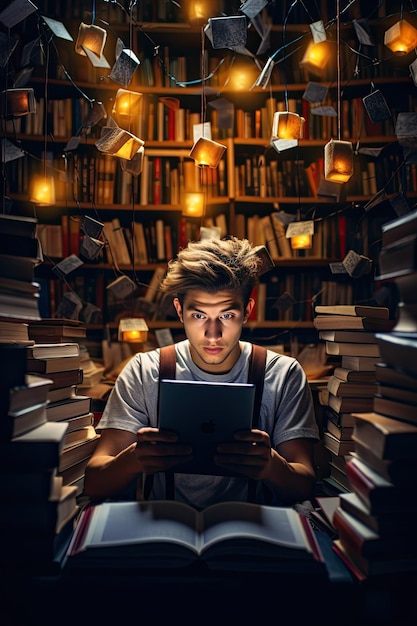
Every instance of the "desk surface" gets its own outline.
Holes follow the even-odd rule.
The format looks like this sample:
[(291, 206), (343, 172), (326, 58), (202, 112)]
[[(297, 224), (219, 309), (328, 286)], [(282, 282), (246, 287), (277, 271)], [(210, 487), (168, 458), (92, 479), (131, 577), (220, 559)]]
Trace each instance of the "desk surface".
[(3, 626), (121, 626), (125, 620), (140, 624), (144, 619), (156, 626), (177, 622), (184, 626), (260, 625), (272, 617), (281, 620), (283, 616), (293, 626), (394, 626), (415, 626), (417, 576), (398, 576), (359, 583), (353, 579), (336, 555), (331, 553), (331, 541), (325, 533), (318, 531), (318, 539), (327, 561), (333, 557), (328, 578), (309, 574), (261, 574), (210, 572), (195, 568), (179, 571), (126, 572), (107, 570), (68, 572), (64, 569), (58, 576), (26, 577), (20, 572), (10, 572), (0, 587), (0, 619)]

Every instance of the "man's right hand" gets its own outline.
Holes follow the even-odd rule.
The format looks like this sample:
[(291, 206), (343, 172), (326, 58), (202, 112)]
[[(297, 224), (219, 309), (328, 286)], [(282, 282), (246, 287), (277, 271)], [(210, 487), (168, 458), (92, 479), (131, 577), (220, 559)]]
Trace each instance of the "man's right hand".
[(137, 434), (137, 441), (135, 451), (137, 455), (137, 459), (144, 473), (149, 474), (166, 471), (180, 464), (186, 463), (192, 460), (192, 446), (181, 443), (177, 443), (178, 436), (175, 432), (167, 430), (162, 430), (151, 427), (144, 427), (139, 430)]

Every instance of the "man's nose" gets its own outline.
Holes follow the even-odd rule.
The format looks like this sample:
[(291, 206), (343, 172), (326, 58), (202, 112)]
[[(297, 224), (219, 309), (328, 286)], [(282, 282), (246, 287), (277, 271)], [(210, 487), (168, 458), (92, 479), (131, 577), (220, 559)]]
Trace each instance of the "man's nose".
[(221, 331), (221, 324), (219, 320), (214, 320), (210, 321), (210, 320), (206, 322), (205, 335), (207, 337), (217, 337), (221, 336), (222, 332)]

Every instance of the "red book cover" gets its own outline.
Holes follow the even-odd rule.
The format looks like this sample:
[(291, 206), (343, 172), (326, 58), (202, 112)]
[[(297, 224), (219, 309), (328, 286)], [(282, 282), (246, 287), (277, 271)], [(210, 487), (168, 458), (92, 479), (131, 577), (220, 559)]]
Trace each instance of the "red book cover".
[(161, 157), (155, 157), (153, 161), (153, 196), (154, 194), (153, 203), (156, 204), (161, 204), (162, 200), (162, 192), (161, 169)]
[(347, 242), (346, 219), (346, 215), (339, 215), (339, 243), (340, 257), (343, 261), (347, 253)]

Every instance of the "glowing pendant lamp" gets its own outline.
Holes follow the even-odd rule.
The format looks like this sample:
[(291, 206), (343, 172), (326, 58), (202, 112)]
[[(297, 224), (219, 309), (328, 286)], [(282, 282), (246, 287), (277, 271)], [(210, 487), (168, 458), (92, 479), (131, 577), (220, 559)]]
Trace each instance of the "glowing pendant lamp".
[(353, 174), (353, 150), (352, 143), (347, 141), (331, 139), (325, 146), (324, 151), (324, 174), (326, 180), (341, 183), (347, 182)]
[(417, 47), (417, 29), (404, 19), (401, 19), (385, 32), (384, 39), (384, 44), (393, 52), (398, 55), (405, 55)]
[(204, 193), (200, 192), (185, 192), (184, 197), (184, 207), (182, 212), (184, 216), (193, 217), (202, 217), (204, 213)]
[(311, 42), (307, 48), (303, 57), (300, 63), (300, 66), (315, 74), (322, 74), (328, 63), (330, 56), (329, 44), (326, 40), (321, 42), (315, 43)]
[(195, 160), (196, 165), (200, 167), (206, 167), (216, 168), (218, 165), (227, 147), (215, 141), (201, 136), (194, 144), (189, 154), (190, 157)]
[(45, 175), (39, 175), (32, 178), (30, 188), (29, 201), (42, 206), (49, 206), (55, 204), (55, 190), (54, 177)]
[(130, 117), (136, 113), (143, 94), (138, 92), (131, 91), (123, 89), (118, 89), (112, 111), (113, 114), (116, 114), (122, 117)]
[(93, 24), (89, 25), (81, 22), (79, 26), (79, 30), (75, 46), (75, 52), (80, 55), (87, 56), (84, 48), (89, 50), (99, 57), (102, 56), (107, 36), (106, 30)]
[(286, 111), (284, 112), (275, 112), (273, 117), (272, 136), (273, 138), (282, 139), (297, 139), (302, 138), (305, 119), (297, 114), (292, 112)]
[(144, 343), (147, 341), (149, 328), (144, 318), (125, 318), (120, 320), (118, 330), (118, 340), (123, 342), (132, 343)]

